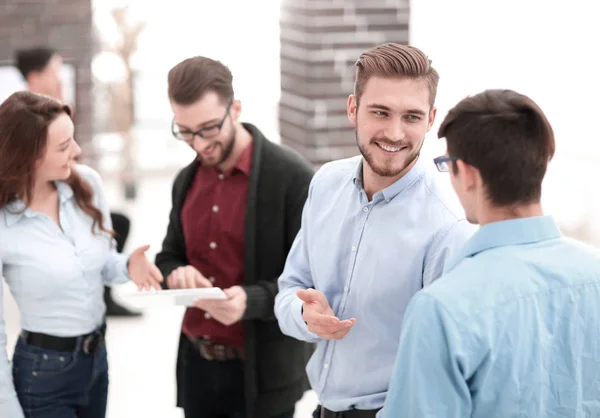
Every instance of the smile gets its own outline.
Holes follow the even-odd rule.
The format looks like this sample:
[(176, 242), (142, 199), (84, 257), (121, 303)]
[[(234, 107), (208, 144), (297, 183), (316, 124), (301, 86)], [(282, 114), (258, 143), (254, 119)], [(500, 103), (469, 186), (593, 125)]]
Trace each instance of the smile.
[(406, 146), (398, 147), (394, 147), (389, 145), (379, 144), (381, 143), (376, 143), (376, 145), (385, 151), (394, 153), (397, 152), (398, 152), (406, 148)]

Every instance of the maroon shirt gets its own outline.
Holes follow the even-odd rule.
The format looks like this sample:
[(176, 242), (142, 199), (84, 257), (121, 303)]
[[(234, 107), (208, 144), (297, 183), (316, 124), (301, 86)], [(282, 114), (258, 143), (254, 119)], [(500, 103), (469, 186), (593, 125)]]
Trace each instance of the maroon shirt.
[[(214, 286), (224, 289), (237, 285), (242, 285), (244, 281), (244, 260), (245, 250), (244, 241), (247, 198), (252, 156), (252, 144), (249, 144), (232, 170), (221, 173), (214, 168), (199, 166), (185, 200), (181, 214), (182, 226), (184, 234), (188, 262), (212, 282)], [(183, 332), (188, 336), (205, 338), (216, 344), (222, 344), (242, 349), (244, 345), (244, 331), (241, 321), (230, 326), (226, 326), (213, 319), (208, 313), (196, 308), (187, 308), (183, 322)]]

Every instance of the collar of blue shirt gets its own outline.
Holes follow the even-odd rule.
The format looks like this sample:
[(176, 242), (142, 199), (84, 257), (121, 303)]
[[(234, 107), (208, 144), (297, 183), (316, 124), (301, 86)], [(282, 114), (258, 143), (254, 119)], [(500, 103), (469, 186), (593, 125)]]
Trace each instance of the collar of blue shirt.
[(453, 269), (461, 260), (475, 255), (483, 251), (498, 247), (527, 244), (548, 240), (560, 238), (562, 235), (553, 217), (551, 216), (540, 216), (536, 217), (522, 218), (495, 222), (482, 226), (449, 261), (445, 269), (445, 274)]
[[(379, 194), (381, 194), (382, 198), (389, 202), (391, 200), (415, 181), (422, 176), (425, 170), (425, 166), (422, 158), (419, 156), (414, 166), (401, 178), (380, 192), (376, 193), (373, 197), (373, 201), (378, 201)], [(357, 168), (352, 177), (352, 181), (359, 191), (363, 191), (363, 170), (364, 158), (360, 158)]]
[[(7, 226), (9, 227), (17, 223), (23, 216), (32, 217), (36, 214), (28, 208), (25, 208), (25, 205), (21, 199), (16, 199), (7, 204), (4, 210), (5, 217)], [(73, 197), (73, 190), (68, 184), (62, 181), (57, 181), (55, 184), (57, 188), (60, 203), (62, 204)]]

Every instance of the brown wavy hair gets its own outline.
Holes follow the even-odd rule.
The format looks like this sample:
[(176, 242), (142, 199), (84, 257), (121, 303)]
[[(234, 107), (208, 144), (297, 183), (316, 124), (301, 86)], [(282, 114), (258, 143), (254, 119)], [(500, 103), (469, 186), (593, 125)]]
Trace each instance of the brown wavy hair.
[[(25, 91), (21, 91), (13, 94), (0, 105), (0, 209), (4, 208), (7, 204), (17, 199), (21, 199), (25, 202), (32, 202), (36, 167), (37, 162), (44, 157), (47, 147), (48, 126), (62, 114), (72, 115), (69, 106), (49, 97)], [(74, 167), (70, 176), (65, 182), (72, 188), (76, 204), (93, 219), (92, 232), (97, 228), (113, 236), (113, 231), (104, 227), (102, 212), (92, 203), (94, 191), (91, 185), (81, 177)]]

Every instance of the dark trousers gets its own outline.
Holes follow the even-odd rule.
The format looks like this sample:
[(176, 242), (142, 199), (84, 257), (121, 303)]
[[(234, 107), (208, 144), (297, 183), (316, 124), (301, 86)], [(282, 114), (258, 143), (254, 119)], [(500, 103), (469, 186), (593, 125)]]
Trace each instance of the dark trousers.
[(115, 238), (117, 245), (117, 252), (122, 253), (130, 230), (130, 222), (129, 218), (124, 215), (119, 213), (111, 212), (111, 218), (113, 229), (115, 232)]
[(80, 350), (69, 352), (63, 352), (43, 349), (27, 344), (19, 337), (15, 350), (13, 360), (13, 379), (18, 398), (26, 418), (105, 418), (107, 401), (108, 385), (108, 368), (106, 348), (104, 344), (93, 354), (87, 354)]
[(380, 410), (353, 410), (349, 411), (335, 412), (329, 411), (325, 409), (319, 404), (312, 415), (312, 418), (376, 418), (377, 412)]
[[(242, 360), (229, 360), (221, 361), (204, 359), (199, 352), (185, 337), (182, 341), (182, 377), (183, 389), (182, 398), (185, 418), (246, 418), (244, 388), (244, 365)], [(294, 409), (278, 415), (264, 418), (294, 418)]]

